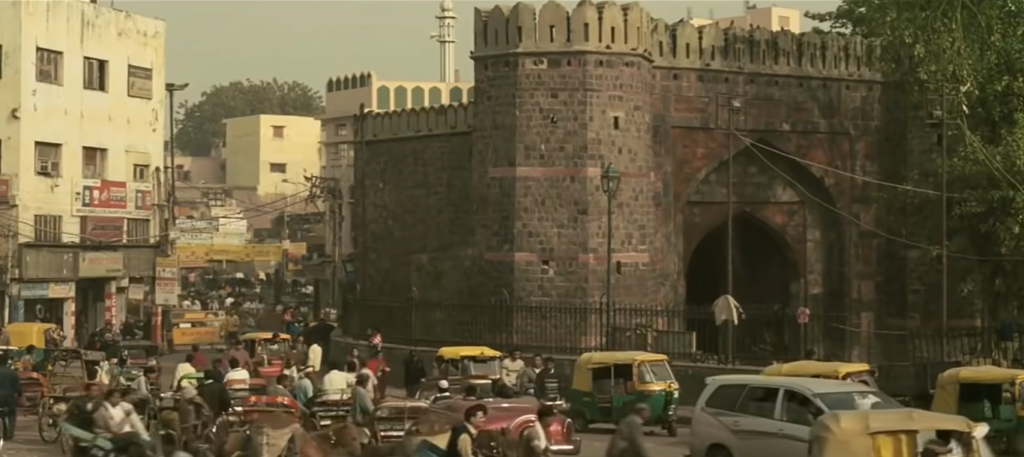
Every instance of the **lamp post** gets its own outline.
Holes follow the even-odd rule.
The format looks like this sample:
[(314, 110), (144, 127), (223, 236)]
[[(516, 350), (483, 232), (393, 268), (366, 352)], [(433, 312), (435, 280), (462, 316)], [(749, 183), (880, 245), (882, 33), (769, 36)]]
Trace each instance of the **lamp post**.
[(612, 338), (612, 299), (611, 294), (612, 272), (612, 226), (613, 202), (619, 187), (621, 177), (618, 172), (610, 162), (603, 167), (600, 179), (601, 183), (601, 189), (607, 198), (606, 259), (606, 276), (604, 309), (605, 313), (605, 349), (610, 351)]
[(175, 108), (174, 96), (175, 92), (186, 90), (189, 86), (189, 83), (165, 83), (165, 90), (168, 96), (168, 108), (170, 119), (169, 150), (171, 174), (170, 179), (170, 194), (168, 207), (171, 215), (171, 221), (172, 227), (175, 222), (176, 186), (177, 171), (175, 161), (175, 133), (176, 129)]

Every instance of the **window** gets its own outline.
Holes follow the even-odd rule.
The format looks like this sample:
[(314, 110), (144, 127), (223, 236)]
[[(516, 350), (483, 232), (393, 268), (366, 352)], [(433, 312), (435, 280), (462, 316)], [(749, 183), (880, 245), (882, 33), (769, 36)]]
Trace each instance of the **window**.
[(107, 91), (108, 72), (108, 61), (86, 57), (84, 60), (84, 89), (105, 92)]
[(58, 243), (62, 242), (62, 216), (56, 215), (34, 215), (34, 237), (35, 241), (39, 242)]
[(778, 24), (781, 30), (782, 29), (790, 29), (791, 25), (790, 24), (790, 17), (788, 16), (779, 16), (778, 19)]
[(276, 173), (283, 174), (287, 173), (287, 164), (281, 163), (270, 163), (270, 173)]
[(127, 92), (129, 97), (146, 99), (151, 100), (153, 97), (153, 74), (152, 69), (148, 68), (129, 65), (127, 71), (128, 75), (128, 88)]
[(285, 126), (272, 126), (273, 133), (273, 137), (276, 138), (284, 138), (285, 136)]
[(35, 145), (35, 157), (36, 161), (35, 170), (36, 174), (46, 176), (60, 176), (60, 166), (62, 147), (60, 144), (36, 142)]
[(337, 160), (341, 163), (342, 167), (353, 163), (353, 154), (351, 146), (349, 143), (336, 143), (336, 150)]
[(62, 85), (63, 69), (63, 53), (59, 51), (36, 47), (36, 81), (44, 83), (58, 85)]
[(786, 422), (810, 427), (816, 419), (821, 413), (821, 409), (811, 401), (811, 399), (801, 393), (786, 389), (783, 396), (782, 413), (781, 419)]
[(735, 411), (736, 406), (747, 387), (746, 385), (721, 385), (711, 393), (705, 402), (705, 407), (725, 411)]
[(82, 151), (82, 176), (86, 179), (103, 179), (105, 176), (105, 168), (106, 150), (98, 148), (84, 147)]
[(864, 391), (862, 392), (840, 392), (817, 394), (816, 397), (829, 411), (838, 411), (868, 409), (874, 410), (881, 409), (898, 409), (902, 407), (897, 401), (881, 391)]
[(336, 130), (335, 136), (341, 137), (349, 135), (348, 134), (348, 127), (347, 123), (340, 123), (335, 126), (335, 130)]
[(149, 244), (152, 240), (150, 239), (151, 235), (150, 230), (151, 224), (149, 219), (127, 219), (127, 236), (126, 243), (131, 244)]
[(186, 171), (183, 164), (175, 164), (175, 182), (182, 182), (186, 181)]
[(133, 181), (138, 182), (148, 182), (148, 165), (133, 164)]
[(620, 128), (620, 120), (619, 116), (613, 116), (613, 129), (615, 130), (619, 130)]
[(747, 390), (737, 405), (736, 412), (752, 416), (773, 419), (780, 389), (771, 387), (751, 386)]

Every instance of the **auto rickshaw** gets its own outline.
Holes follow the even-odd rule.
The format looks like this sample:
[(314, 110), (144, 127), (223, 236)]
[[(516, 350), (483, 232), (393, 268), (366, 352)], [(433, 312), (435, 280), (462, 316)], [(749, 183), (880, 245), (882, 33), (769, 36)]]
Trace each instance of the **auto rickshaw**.
[(864, 363), (842, 362), (830, 362), (806, 360), (772, 365), (762, 370), (761, 375), (791, 377), (832, 379), (855, 382), (859, 382), (873, 388), (878, 388), (875, 376), (875, 370), (869, 365)]
[(9, 336), (11, 346), (22, 348), (33, 345), (38, 348), (42, 348), (46, 347), (46, 343), (45, 334), (47, 330), (58, 327), (52, 323), (30, 322), (18, 322), (9, 324), (5, 328), (5, 332)]
[(974, 452), (964, 453), (964, 457), (978, 457), (995, 455), (984, 440), (989, 428), (986, 424), (976, 424), (965, 417), (907, 408), (907, 409), (841, 411), (826, 413), (815, 422), (810, 431), (809, 457), (917, 457), (925, 447), (935, 443), (936, 433), (940, 431), (958, 432), (964, 440), (969, 440), (968, 446)]
[(1022, 404), (1021, 387), (1024, 382), (1024, 370), (1012, 369), (990, 366), (970, 366), (950, 369), (939, 375), (936, 381), (936, 390), (930, 410), (941, 413), (960, 415), (976, 422), (983, 422), (992, 427), (987, 440), (999, 449), (1013, 441), (1008, 438), (1024, 430), (1024, 408)]
[(501, 370), (500, 366), (502, 355), (499, 351), (483, 346), (455, 346), (440, 348), (437, 352), (437, 359), (443, 363), (438, 368), (439, 376), (431, 377), (433, 381), (443, 379), (448, 380), (450, 391), (453, 395), (461, 394), (467, 385), (472, 384), (477, 387), (478, 396), (485, 398), (492, 396), (495, 385), (501, 377)]
[(637, 351), (593, 352), (581, 355), (575, 363), (571, 388), (565, 399), (569, 406), (566, 415), (573, 419), (577, 430), (584, 431), (591, 423), (615, 424), (623, 417), (631, 413), (636, 402), (644, 402), (650, 407), (651, 415), (646, 425), (656, 425), (667, 431), (670, 436), (677, 436), (676, 411), (679, 396), (678, 385), (670, 368), (668, 355)]
[(132, 382), (139, 376), (143, 375), (145, 369), (151, 367), (155, 369), (157, 373), (156, 379), (149, 383), (151, 392), (159, 392), (159, 383), (161, 368), (158, 359), (160, 348), (157, 344), (151, 341), (143, 340), (124, 340), (116, 344), (117, 353), (119, 354), (118, 361), (121, 367), (121, 376), (127, 382)]
[(241, 336), (240, 340), (254, 362), (260, 377), (271, 380), (282, 373), (284, 360), (291, 352), (291, 336), (287, 334), (278, 334), (278, 342), (273, 342), (274, 332), (251, 332)]

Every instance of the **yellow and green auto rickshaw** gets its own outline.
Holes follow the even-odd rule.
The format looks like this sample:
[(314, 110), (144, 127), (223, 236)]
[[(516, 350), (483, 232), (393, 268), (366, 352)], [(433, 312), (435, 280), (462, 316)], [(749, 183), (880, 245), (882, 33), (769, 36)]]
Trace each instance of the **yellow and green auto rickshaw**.
[(999, 451), (1012, 443), (1011, 437), (1024, 430), (1024, 408), (1022, 404), (1021, 387), (1024, 382), (1024, 370), (1012, 369), (990, 366), (968, 366), (950, 369), (939, 375), (936, 381), (936, 390), (932, 401), (931, 410), (936, 412), (963, 416), (973, 421), (986, 423), (992, 428), (987, 440)]
[(588, 425), (598, 423), (615, 424), (623, 417), (631, 413), (635, 404), (639, 402), (646, 403), (652, 412), (647, 425), (658, 425), (672, 436), (676, 436), (676, 411), (679, 397), (678, 386), (669, 364), (670, 359), (666, 355), (637, 351), (595, 352), (580, 355), (575, 364), (571, 387), (565, 399), (568, 406), (567, 415), (573, 419), (576, 430), (585, 430)]
[(37, 322), (18, 322), (8, 324), (5, 331), (10, 339), (10, 345), (20, 348), (24, 348), (30, 345), (34, 345), (38, 348), (46, 348), (46, 340), (45, 336), (47, 331), (58, 326), (56, 324)]
[(761, 374), (767, 376), (774, 376), (831, 379), (855, 382), (859, 382), (873, 388), (878, 388), (875, 378), (875, 370), (869, 365), (864, 363), (842, 362), (830, 362), (806, 360), (772, 365), (763, 370)]
[(996, 455), (983, 439), (990, 429), (985, 423), (979, 424), (961, 416), (907, 408), (905, 409), (841, 411), (827, 413), (817, 420), (811, 428), (809, 435), (810, 442), (807, 457), (919, 457), (927, 446), (942, 444), (935, 440), (939, 432), (956, 432), (959, 436), (955, 438), (962, 444), (964, 457), (986, 457)]
[(500, 365), (502, 356), (501, 352), (485, 346), (452, 346), (440, 348), (436, 355), (436, 362), (437, 374), (431, 377), (431, 381), (445, 380), (449, 383), (450, 392), (455, 395), (462, 394), (466, 385), (473, 384), (477, 389), (477, 393), (482, 399), (493, 395), (495, 386), (501, 375)]

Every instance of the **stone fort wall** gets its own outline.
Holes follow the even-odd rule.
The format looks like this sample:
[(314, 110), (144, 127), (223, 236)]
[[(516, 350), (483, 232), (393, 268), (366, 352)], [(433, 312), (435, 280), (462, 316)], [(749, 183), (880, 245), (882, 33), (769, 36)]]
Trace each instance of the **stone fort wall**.
[[(622, 187), (614, 205), (613, 292), (617, 300), (645, 303), (669, 302), (681, 298), (683, 234), (703, 232), (686, 228), (686, 190), (679, 183), (692, 183), (701, 173), (673, 153), (687, 139), (678, 127), (703, 129), (699, 138), (708, 148), (724, 146), (725, 111), (720, 92), (751, 97), (760, 92), (805, 91), (810, 95), (796, 95), (804, 105), (765, 96), (780, 107), (743, 115), (742, 124), (785, 129), (779, 113), (815, 117), (806, 123), (824, 134), (850, 131), (850, 124), (839, 114), (826, 119), (837, 103), (857, 99), (864, 122), (876, 122), (877, 110), (864, 87), (879, 84), (875, 45), (860, 38), (823, 33), (801, 33), (673, 23), (651, 17), (641, 5), (582, 2), (570, 10), (553, 1), (538, 7), (526, 3), (476, 10), (474, 48), (476, 101), (471, 105), (375, 114), (366, 119), (366, 146), (357, 148), (357, 181), (362, 178), (368, 203), (356, 218), (358, 249), (375, 257), (362, 265), (361, 288), (369, 296), (404, 296), (414, 289), (420, 296), (448, 300), (485, 300), (507, 294), (516, 299), (596, 300), (602, 295), (605, 271), (606, 204), (599, 180), (600, 166), (611, 161), (622, 172)], [(743, 75), (769, 77), (758, 90)], [(807, 141), (777, 137), (778, 144), (797, 145)], [(846, 81), (826, 88), (813, 81)], [(870, 131), (860, 141), (871, 148)], [(841, 254), (842, 262), (858, 262)], [(679, 169), (693, 175), (680, 178)], [(704, 166), (716, 160), (701, 158)], [(690, 106), (698, 98), (704, 105)]]

